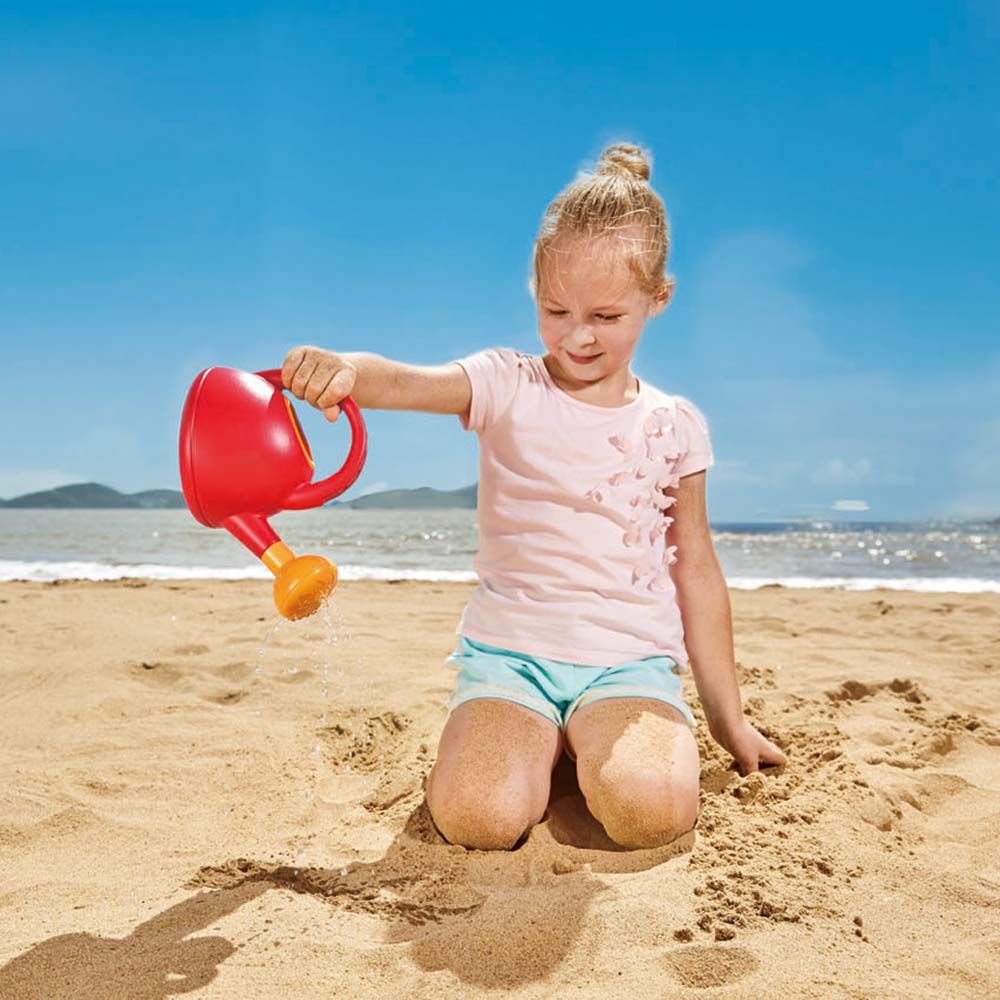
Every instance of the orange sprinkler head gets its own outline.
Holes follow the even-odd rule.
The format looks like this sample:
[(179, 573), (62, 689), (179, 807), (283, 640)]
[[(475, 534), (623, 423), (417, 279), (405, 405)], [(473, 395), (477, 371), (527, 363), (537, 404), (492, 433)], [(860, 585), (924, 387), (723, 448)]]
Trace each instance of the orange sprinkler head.
[(323, 556), (309, 555), (295, 557), (282, 541), (271, 546), (262, 556), (262, 560), (275, 575), (273, 591), (274, 601), (279, 612), (287, 619), (296, 620), (313, 615), (337, 584), (338, 576), (337, 567)]

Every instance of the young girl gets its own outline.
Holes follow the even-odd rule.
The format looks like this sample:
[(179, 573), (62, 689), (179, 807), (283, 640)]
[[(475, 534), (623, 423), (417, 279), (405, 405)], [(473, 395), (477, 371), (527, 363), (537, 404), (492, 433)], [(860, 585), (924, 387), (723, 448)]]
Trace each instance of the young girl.
[(699, 765), (694, 716), (684, 700), (680, 675), (690, 663), (711, 736), (733, 756), (744, 774), (787, 757), (743, 717), (735, 670), (729, 597), (712, 543), (705, 506), (706, 469), (714, 463), (706, 420), (692, 402), (635, 377), (629, 366), (646, 322), (667, 307), (675, 284), (665, 271), (670, 236), (663, 203), (649, 185), (650, 160), (641, 148), (617, 143), (604, 151), (594, 174), (580, 176), (549, 205), (536, 238), (531, 282), (544, 355), (493, 347), (442, 366), (410, 366), (369, 353), (336, 354), (310, 346), (290, 350), (282, 367), (284, 385), (335, 421), (340, 400), (349, 393), (361, 408), (400, 409), (458, 415), (463, 428), (476, 432), (480, 444), (478, 586), (464, 610), (451, 658), (459, 670), (436, 760), (425, 788), (429, 810), (441, 834), (452, 843), (483, 849), (510, 849), (546, 811), (553, 768), (563, 750), (576, 764), (579, 785), (593, 814), (616, 843), (635, 848), (665, 844), (693, 827), (699, 806)]

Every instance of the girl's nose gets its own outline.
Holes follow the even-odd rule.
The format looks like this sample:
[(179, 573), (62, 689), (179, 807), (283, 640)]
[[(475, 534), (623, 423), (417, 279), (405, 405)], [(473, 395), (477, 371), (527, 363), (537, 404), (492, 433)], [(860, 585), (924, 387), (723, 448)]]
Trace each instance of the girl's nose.
[(582, 326), (576, 330), (570, 339), (569, 343), (578, 347), (586, 347), (592, 345), (597, 341), (589, 326)]

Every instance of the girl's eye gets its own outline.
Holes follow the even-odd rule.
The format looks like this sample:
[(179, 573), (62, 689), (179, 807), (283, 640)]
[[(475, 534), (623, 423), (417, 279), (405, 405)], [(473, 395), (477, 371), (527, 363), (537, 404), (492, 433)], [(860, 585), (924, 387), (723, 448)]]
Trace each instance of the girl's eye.
[[(595, 314), (599, 319), (610, 322), (615, 321), (625, 314)], [(562, 316), (567, 314), (567, 310), (557, 310), (546, 307), (546, 311), (549, 315), (556, 316)]]

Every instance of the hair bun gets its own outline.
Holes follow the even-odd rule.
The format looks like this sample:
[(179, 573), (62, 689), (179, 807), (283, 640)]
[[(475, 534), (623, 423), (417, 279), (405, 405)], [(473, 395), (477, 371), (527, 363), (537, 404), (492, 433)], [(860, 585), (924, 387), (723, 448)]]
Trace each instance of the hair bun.
[(628, 144), (619, 143), (607, 147), (601, 155), (596, 168), (596, 174), (616, 174), (644, 181), (649, 181), (651, 174), (651, 157), (640, 147)]

